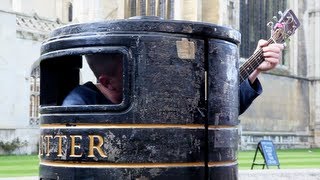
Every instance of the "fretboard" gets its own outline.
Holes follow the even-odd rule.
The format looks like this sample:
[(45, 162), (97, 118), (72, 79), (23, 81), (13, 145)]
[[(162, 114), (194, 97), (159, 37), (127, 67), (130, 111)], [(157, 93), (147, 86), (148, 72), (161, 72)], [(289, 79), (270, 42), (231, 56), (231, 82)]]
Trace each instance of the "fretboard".
[[(240, 66), (239, 74), (240, 78), (240, 84), (249, 77), (250, 74), (264, 61), (263, 52), (261, 48), (253, 54), (247, 61)], [(270, 38), (268, 41), (268, 45), (274, 42), (273, 41), (271, 38)]]
[[(272, 35), (270, 39), (268, 40), (267, 45), (274, 43), (284, 43), (285, 40), (294, 33), (296, 29), (300, 26), (300, 22), (292, 11), (293, 10), (286, 10), (285, 13), (281, 14), (281, 18), (273, 27), (273, 23), (271, 22), (268, 23), (272, 29)], [(263, 52), (261, 48), (253, 54), (243, 65), (242, 64), (239, 71), (240, 80), (239, 78), (240, 84), (249, 77), (260, 64), (264, 62)]]

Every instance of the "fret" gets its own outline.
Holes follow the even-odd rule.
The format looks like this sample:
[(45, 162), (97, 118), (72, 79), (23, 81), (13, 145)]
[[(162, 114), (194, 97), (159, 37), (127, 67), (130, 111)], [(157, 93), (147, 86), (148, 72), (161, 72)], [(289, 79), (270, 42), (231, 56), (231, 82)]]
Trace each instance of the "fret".
[[(255, 62), (254, 60), (252, 64), (250, 63), (249, 62), (248, 67), (246, 67), (247, 70), (251, 70), (250, 71), (255, 69), (254, 64), (255, 66)], [(252, 65), (253, 65), (253, 66), (252, 67)]]
[(246, 79), (242, 78), (244, 77), (240, 75), (240, 83), (239, 84), (241, 84), (241, 82), (242, 82)]
[(258, 67), (259, 66), (259, 62), (261, 62), (256, 60), (252, 62), (254, 66), (254, 67)]
[[(240, 80), (240, 84), (247, 78), (248, 78), (251, 73), (264, 61), (263, 54), (263, 53), (262, 49), (260, 49), (250, 57), (249, 58), (240, 68), (240, 75), (241, 79)], [(274, 34), (267, 42), (267, 45), (274, 43), (274, 38), (278, 38), (273, 36), (275, 36)]]
[(240, 68), (240, 84), (246, 79), (247, 79), (252, 72), (264, 61), (262, 50), (263, 49), (260, 49), (250, 57), (249, 58)]
[[(250, 75), (250, 71), (248, 71), (245, 69), (243, 69), (243, 73), (242, 72), (243, 76), (244, 77), (248, 77)], [(243, 74), (244, 72), (246, 74)]]

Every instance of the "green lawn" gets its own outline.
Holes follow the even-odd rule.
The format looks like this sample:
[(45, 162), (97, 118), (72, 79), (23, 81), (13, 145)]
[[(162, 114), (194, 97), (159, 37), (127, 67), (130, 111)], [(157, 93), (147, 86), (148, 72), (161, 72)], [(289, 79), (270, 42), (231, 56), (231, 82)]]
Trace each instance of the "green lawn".
[[(287, 169), (308, 168), (320, 168), (320, 150), (319, 148), (317, 149), (301, 149), (281, 150), (277, 150), (277, 153), (280, 164), (280, 168), (283, 169)], [(251, 169), (251, 167), (255, 151), (240, 151), (238, 157), (239, 169), (245, 170), (246, 169)], [(256, 163), (257, 161), (262, 163), (263, 161), (261, 154), (258, 152)], [(263, 167), (261, 166), (254, 166), (254, 169), (260, 169)], [(278, 168), (276, 167), (269, 167), (272, 168)]]
[[(21, 156), (0, 156), (0, 177), (7, 177), (30, 176), (38, 176), (38, 166), (39, 161), (37, 155), (23, 155)], [(311, 168), (320, 168), (320, 148), (316, 149), (301, 149), (281, 150), (277, 150), (278, 157), (280, 162), (280, 168), (283, 169)], [(250, 170), (255, 151), (239, 151), (239, 157), (238, 161), (240, 170)], [(257, 159), (262, 163), (262, 156), (258, 153)], [(255, 166), (254, 170), (255, 169), (261, 169), (261, 166)], [(270, 168), (276, 168), (275, 166)]]
[(0, 154), (0, 177), (10, 177), (29, 176), (37, 176), (38, 174), (39, 161), (37, 155), (25, 155), (13, 156), (15, 155), (9, 156), (1, 156)]

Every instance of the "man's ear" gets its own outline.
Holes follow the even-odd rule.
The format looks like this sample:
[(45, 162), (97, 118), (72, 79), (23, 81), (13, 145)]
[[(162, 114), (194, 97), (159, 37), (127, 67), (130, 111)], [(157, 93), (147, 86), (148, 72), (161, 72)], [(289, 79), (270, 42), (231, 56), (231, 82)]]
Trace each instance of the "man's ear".
[(100, 77), (99, 75), (99, 80), (100, 84), (101, 84), (106, 88), (110, 90), (114, 90), (114, 86), (113, 88), (111, 81), (111, 77), (110, 79), (109, 77), (105, 75), (101, 75)]

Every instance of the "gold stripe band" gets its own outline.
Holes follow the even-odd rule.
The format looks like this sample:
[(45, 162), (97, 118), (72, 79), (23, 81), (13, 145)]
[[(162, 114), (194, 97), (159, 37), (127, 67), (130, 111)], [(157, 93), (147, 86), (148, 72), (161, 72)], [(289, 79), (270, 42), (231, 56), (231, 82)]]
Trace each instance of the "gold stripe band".
[[(164, 129), (168, 128), (187, 129), (205, 129), (205, 125), (201, 124), (102, 124), (82, 123), (78, 123), (72, 124), (74, 123), (68, 124), (60, 124), (56, 123), (54, 124), (42, 124), (40, 125), (40, 129), (106, 129), (104, 128), (113, 129), (120, 129), (118, 128), (125, 129), (139, 128), (148, 129)], [(229, 126), (225, 125), (224, 127), (223, 125), (215, 126), (211, 125), (207, 127), (209, 130), (222, 129), (236, 129), (239, 127), (237, 126)]]
[(237, 161), (225, 161), (223, 162), (210, 162), (208, 163), (208, 167), (213, 167), (228, 166), (233, 166), (238, 164)]
[[(93, 162), (84, 162), (64, 161), (57, 161), (41, 160), (40, 164), (46, 166), (61, 167), (65, 167), (86, 168), (158, 168), (189, 167), (205, 167), (205, 163), (203, 162), (199, 162), (179, 163), (113, 163)], [(210, 162), (208, 163), (208, 167), (229, 166), (237, 165), (237, 161), (225, 161), (223, 162)]]

